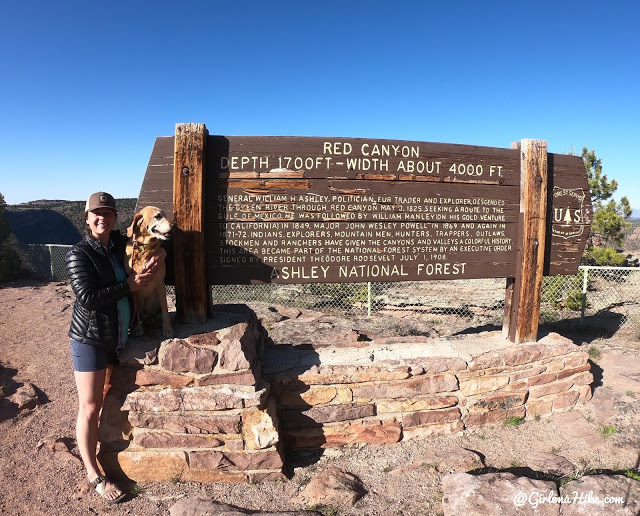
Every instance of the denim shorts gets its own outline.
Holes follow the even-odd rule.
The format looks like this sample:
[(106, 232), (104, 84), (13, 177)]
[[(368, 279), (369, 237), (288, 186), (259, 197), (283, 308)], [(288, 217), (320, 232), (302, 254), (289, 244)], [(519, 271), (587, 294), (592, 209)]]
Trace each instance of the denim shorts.
[(114, 351), (112, 352), (86, 344), (71, 339), (71, 349), (74, 371), (81, 372), (91, 372), (106, 369), (108, 364), (118, 364), (117, 353)]

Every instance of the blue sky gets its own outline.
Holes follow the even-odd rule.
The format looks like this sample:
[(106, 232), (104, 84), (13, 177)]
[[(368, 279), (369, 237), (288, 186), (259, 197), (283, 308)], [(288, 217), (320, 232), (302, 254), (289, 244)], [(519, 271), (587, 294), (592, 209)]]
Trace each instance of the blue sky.
[(9, 205), (42, 198), (84, 200), (92, 191), (108, 190), (118, 197), (137, 197), (155, 137), (174, 134), (176, 122), (205, 122), (210, 134), (362, 137), (457, 143), (508, 148), (511, 141), (527, 138), (547, 139), (550, 152), (567, 153), (589, 147), (603, 160), (604, 172), (619, 182), (619, 195), (627, 195), (634, 209), (640, 208), (638, 142), (640, 138), (640, 4), (633, 1), (450, 2), (410, 1), (192, 1), (111, 1), (107, 2), (26, 0), (3, 3), (0, 25), (0, 191)]

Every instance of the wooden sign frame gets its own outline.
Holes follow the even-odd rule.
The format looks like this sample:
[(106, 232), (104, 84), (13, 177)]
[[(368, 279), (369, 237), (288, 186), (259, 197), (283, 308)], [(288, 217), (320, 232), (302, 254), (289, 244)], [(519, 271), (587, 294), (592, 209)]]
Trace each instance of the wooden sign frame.
[[(586, 176), (580, 157), (548, 154), (545, 141), (523, 139), (518, 148), (502, 149), (447, 144), (344, 138), (231, 137), (209, 136), (204, 124), (176, 124), (176, 136), (157, 138), (137, 205), (155, 205), (173, 213), (178, 232), (175, 239), (177, 312), (181, 320), (198, 323), (207, 317), (207, 284), (276, 282), (391, 281), (485, 277), (507, 277), (503, 335), (514, 342), (535, 341), (543, 275), (574, 273), (578, 267), (592, 215)], [(357, 228), (380, 228), (385, 241), (370, 231), (363, 231), (359, 246), (349, 246), (337, 236), (358, 233)], [(415, 245), (439, 241), (449, 256), (410, 254), (408, 249), (439, 249)], [(413, 246), (389, 247), (395, 237), (410, 234), (440, 237), (404, 239)], [(293, 238), (298, 233), (310, 234), (311, 238)], [(277, 265), (288, 262), (302, 262), (299, 266)], [(399, 224), (414, 231), (395, 229)], [(288, 230), (308, 227), (306, 232)]]

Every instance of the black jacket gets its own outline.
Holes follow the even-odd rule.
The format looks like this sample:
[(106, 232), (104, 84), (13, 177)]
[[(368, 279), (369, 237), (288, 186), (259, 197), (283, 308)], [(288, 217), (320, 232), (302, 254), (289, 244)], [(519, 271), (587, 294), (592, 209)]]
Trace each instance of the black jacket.
[[(126, 281), (117, 283), (114, 267), (105, 249), (99, 241), (87, 235), (84, 239), (69, 250), (64, 261), (72, 288), (76, 296), (69, 334), (72, 339), (111, 351), (117, 349), (118, 339), (118, 320), (117, 301), (129, 295), (130, 289)], [(113, 243), (112, 253), (122, 264), (127, 239), (117, 231), (112, 231), (110, 236)]]

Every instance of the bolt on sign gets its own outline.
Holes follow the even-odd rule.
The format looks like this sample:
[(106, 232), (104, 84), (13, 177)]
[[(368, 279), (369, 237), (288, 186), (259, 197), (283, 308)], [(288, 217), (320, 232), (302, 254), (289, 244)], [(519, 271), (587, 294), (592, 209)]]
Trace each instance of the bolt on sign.
[[(202, 199), (196, 191), (188, 193), (192, 206), (202, 208), (206, 280), (211, 284), (403, 281), (450, 279), (516, 277), (517, 250), (522, 248), (521, 151), (514, 149), (409, 141), (352, 138), (237, 136), (208, 136), (205, 129), (202, 172), (203, 176)], [(575, 274), (588, 236), (592, 210), (584, 166), (581, 157), (557, 154), (546, 154), (546, 235), (544, 239), (544, 275)], [(155, 205), (174, 213), (174, 137), (161, 137), (156, 140), (137, 205)], [(181, 164), (178, 176), (189, 178), (191, 169)]]

